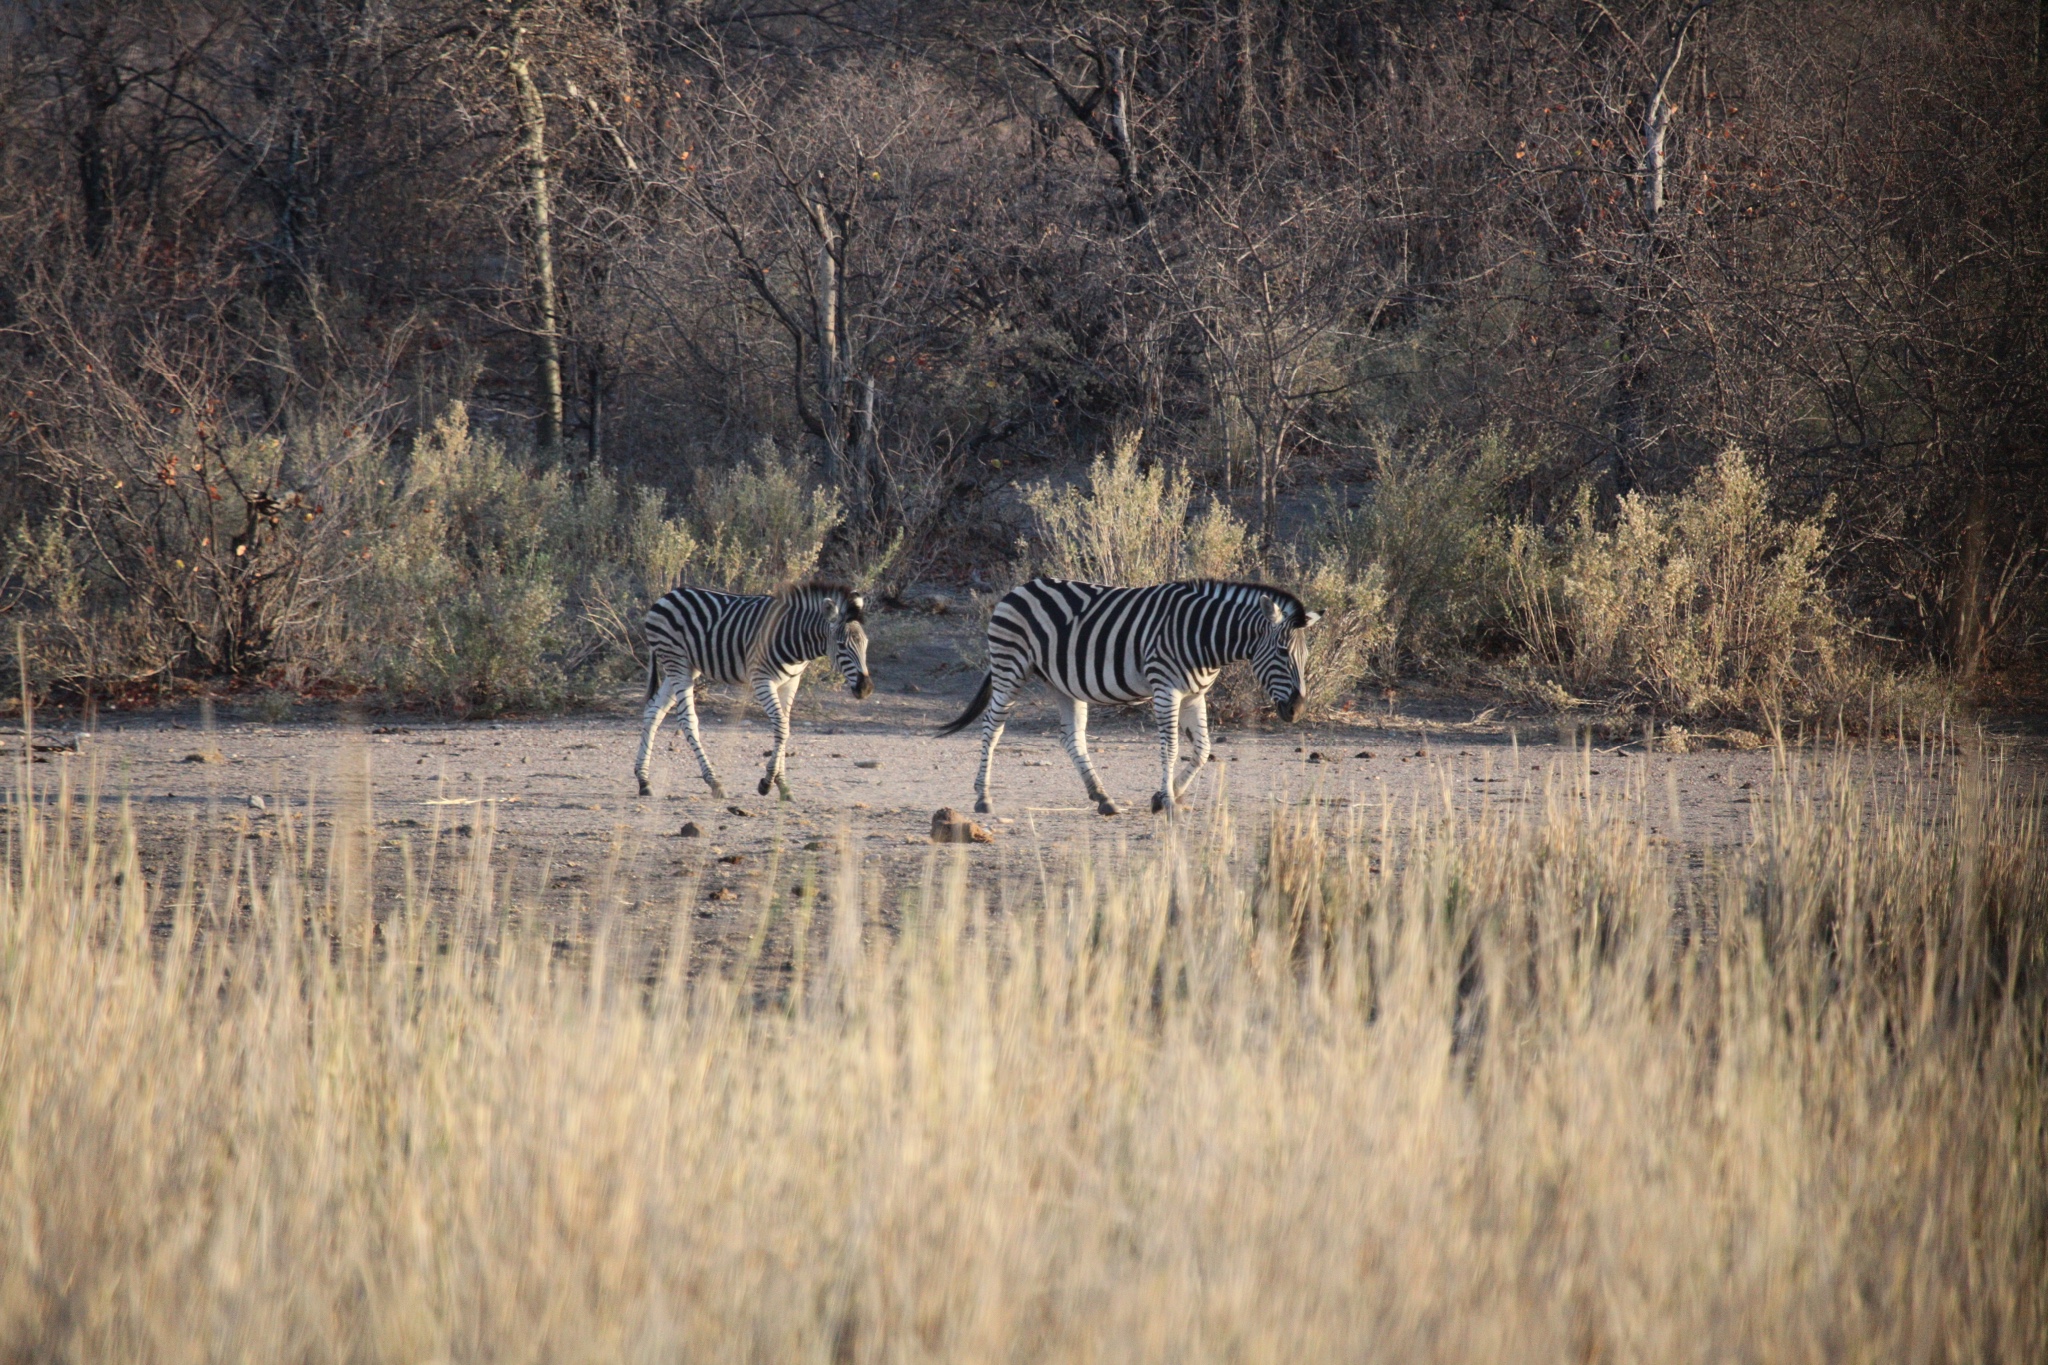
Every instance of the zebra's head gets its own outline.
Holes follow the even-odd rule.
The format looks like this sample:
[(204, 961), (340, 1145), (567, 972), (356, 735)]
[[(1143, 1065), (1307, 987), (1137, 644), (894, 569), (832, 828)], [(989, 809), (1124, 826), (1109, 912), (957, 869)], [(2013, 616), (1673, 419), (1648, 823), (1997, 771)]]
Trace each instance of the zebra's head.
[(866, 699), (873, 692), (873, 682), (867, 666), (867, 638), (864, 628), (864, 602), (860, 593), (849, 591), (843, 595), (836, 629), (833, 656), (849, 691), (858, 699)]
[(1321, 613), (1310, 610), (1290, 594), (1272, 592), (1266, 599), (1266, 619), (1261, 622), (1249, 660), (1282, 722), (1294, 722), (1304, 699), (1304, 647), (1301, 633), (1320, 619)]

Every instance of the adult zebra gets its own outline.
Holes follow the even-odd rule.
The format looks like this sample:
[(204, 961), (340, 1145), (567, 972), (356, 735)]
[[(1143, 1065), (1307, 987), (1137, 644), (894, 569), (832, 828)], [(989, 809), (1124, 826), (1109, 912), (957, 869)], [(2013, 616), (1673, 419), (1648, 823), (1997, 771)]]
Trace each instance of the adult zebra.
[(651, 655), (644, 733), (634, 768), (641, 796), (650, 795), (649, 765), (657, 729), (680, 700), (686, 733), (704, 779), (716, 796), (725, 794), (701, 741), (695, 702), (695, 683), (700, 676), (728, 684), (747, 680), (776, 730), (774, 747), (757, 791), (766, 796), (772, 783), (788, 801), (789, 791), (783, 773), (793, 703), (805, 668), (812, 659), (831, 653), (850, 692), (864, 700), (873, 690), (867, 666), (862, 595), (836, 583), (812, 582), (770, 596), (733, 594), (680, 586), (652, 603), (643, 623)]
[[(1135, 589), (1038, 577), (1012, 590), (996, 604), (988, 629), (989, 669), (967, 710), (939, 733), (952, 735), (982, 717), (983, 749), (976, 780), (976, 812), (987, 813), (993, 754), (1021, 685), (1035, 672), (1047, 680), (1061, 699), (1064, 744), (1100, 814), (1115, 815), (1118, 807), (1104, 792), (1087, 753), (1086, 727), (1088, 703), (1152, 701), (1159, 734), (1162, 782), (1152, 809), (1170, 813), (1210, 755), (1206, 695), (1224, 664), (1249, 659), (1282, 719), (1292, 722), (1303, 695), (1300, 633), (1320, 618), (1290, 592), (1258, 584), (1196, 579)], [(1182, 706), (1189, 707), (1194, 770), (1177, 790), (1175, 780)]]

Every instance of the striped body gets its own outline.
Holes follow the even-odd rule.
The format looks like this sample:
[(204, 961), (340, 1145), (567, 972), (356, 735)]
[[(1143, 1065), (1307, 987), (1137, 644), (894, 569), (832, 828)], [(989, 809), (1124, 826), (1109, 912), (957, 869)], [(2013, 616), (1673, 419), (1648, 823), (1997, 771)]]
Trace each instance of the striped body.
[(772, 784), (789, 798), (783, 769), (794, 699), (807, 664), (831, 653), (850, 691), (864, 699), (870, 692), (861, 595), (833, 584), (806, 584), (772, 596), (732, 594), (688, 587), (675, 588), (651, 605), (643, 624), (650, 651), (649, 698), (643, 717), (645, 729), (634, 770), (642, 796), (650, 793), (649, 768), (656, 732), (669, 711), (681, 703), (686, 734), (707, 783), (718, 796), (724, 791), (703, 748), (695, 705), (695, 684), (699, 677), (722, 683), (748, 682), (776, 730), (776, 741), (758, 791), (765, 796)]
[(1199, 579), (1134, 589), (1036, 577), (1008, 593), (995, 607), (988, 629), (989, 671), (968, 711), (941, 733), (953, 733), (983, 718), (983, 754), (976, 781), (977, 811), (986, 812), (993, 753), (1022, 684), (1035, 674), (1047, 680), (1061, 700), (1065, 745), (1099, 811), (1113, 815), (1116, 806), (1102, 790), (1087, 753), (1085, 726), (1089, 703), (1132, 703), (1151, 699), (1160, 732), (1162, 782), (1153, 809), (1172, 811), (1186, 785), (1174, 783), (1183, 708), (1196, 747), (1193, 759), (1197, 772), (1209, 757), (1206, 695), (1224, 665), (1248, 659), (1283, 718), (1292, 720), (1301, 699), (1300, 632), (1319, 618), (1290, 593), (1259, 585)]

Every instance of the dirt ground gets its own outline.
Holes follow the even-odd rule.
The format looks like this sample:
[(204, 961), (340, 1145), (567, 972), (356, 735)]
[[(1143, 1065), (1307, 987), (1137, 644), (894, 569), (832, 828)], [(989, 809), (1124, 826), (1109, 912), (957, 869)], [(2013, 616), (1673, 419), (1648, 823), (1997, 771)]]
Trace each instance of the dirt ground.
[[(877, 692), (863, 703), (812, 676), (799, 698), (788, 771), (793, 801), (754, 795), (770, 736), (764, 719), (737, 689), (706, 688), (703, 733), (729, 797), (711, 796), (673, 720), (657, 742), (653, 797), (639, 799), (631, 767), (640, 731), (637, 693), (574, 716), (476, 723), (417, 716), (310, 714), (267, 724), (224, 704), (211, 720), (193, 708), (46, 721), (37, 767), (0, 763), (11, 789), (26, 771), (45, 794), (61, 780), (129, 805), (151, 876), (173, 877), (190, 847), (274, 838), (281, 819), (325, 824), (364, 787), (383, 847), (450, 866), (483, 835), (515, 892), (561, 908), (605, 902), (651, 913), (692, 898), (710, 921), (743, 914), (762, 878), (817, 876), (843, 836), (892, 885), (921, 875), (934, 851), (928, 836), (935, 807), (971, 811), (978, 733), (939, 738), (933, 730), (959, 712), (978, 681), (979, 644), (969, 620), (888, 612), (875, 619), (870, 659)], [(1319, 801), (1332, 818), (1406, 821), (1412, 808), (1482, 810), (1539, 801), (1547, 787), (1581, 781), (1614, 800), (1690, 860), (1748, 839), (1754, 802), (1773, 771), (1769, 750), (1650, 751), (1642, 741), (1589, 740), (1555, 717), (1516, 715), (1472, 701), (1394, 701), (1292, 728), (1268, 720), (1216, 725), (1218, 761), (1195, 787), (1183, 823), (1203, 822), (1219, 798), (1253, 811), (1275, 802)], [(1103, 782), (1125, 811), (1112, 819), (1095, 814), (1060, 743), (1055, 710), (1041, 689), (1028, 695), (996, 756), (991, 844), (970, 846), (976, 871), (993, 878), (1026, 871), (1050, 848), (1137, 849), (1162, 835), (1148, 802), (1157, 784), (1156, 747), (1148, 714), (1096, 709), (1090, 743)], [(14, 732), (0, 757), (19, 757), (23, 738)]]

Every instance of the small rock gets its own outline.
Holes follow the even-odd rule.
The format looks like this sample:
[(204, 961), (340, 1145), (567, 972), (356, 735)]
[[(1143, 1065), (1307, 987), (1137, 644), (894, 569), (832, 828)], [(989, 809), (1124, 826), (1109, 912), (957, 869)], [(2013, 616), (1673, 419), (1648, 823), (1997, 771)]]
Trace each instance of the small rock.
[(920, 686), (914, 683), (906, 683), (902, 690), (906, 694), (921, 694), (923, 690)]
[(878, 769), (881, 765), (880, 760), (872, 759), (866, 759), (862, 760), (856, 760), (854, 766), (863, 769)]
[(701, 837), (702, 832), (699, 826), (694, 822), (685, 822), (678, 831), (677, 837), (690, 838)]
[(951, 807), (942, 807), (933, 813), (930, 837), (932, 843), (993, 843), (993, 835), (983, 827), (959, 815)]
[(1412, 756), (1416, 757), (1427, 757), (1427, 751), (1423, 749), (1417, 749)]
[(268, 808), (266, 798), (261, 795), (252, 795), (248, 797), (248, 807), (255, 811), (264, 811)]
[(1307, 762), (1311, 764), (1321, 764), (1334, 761), (1325, 758), (1325, 755), (1319, 751), (1311, 751), (1308, 755)]
[(716, 860), (722, 864), (736, 866), (744, 862), (745, 858), (743, 854), (735, 853), (720, 857)]
[(747, 818), (751, 816), (752, 812), (743, 807), (736, 805), (731, 805), (727, 807), (729, 813), (737, 817)]
[(709, 892), (708, 899), (721, 902), (728, 902), (738, 899), (737, 893), (729, 887), (721, 887)]
[(187, 754), (180, 761), (184, 763), (217, 764), (225, 761), (223, 756), (218, 750), (206, 750)]
[(827, 845), (825, 841), (817, 839), (813, 839), (805, 842), (803, 846), (805, 851), (821, 851), (826, 849)]
[(1374, 757), (1372, 751), (1368, 750), (1359, 750), (1354, 757), (1365, 759), (1370, 759)]

